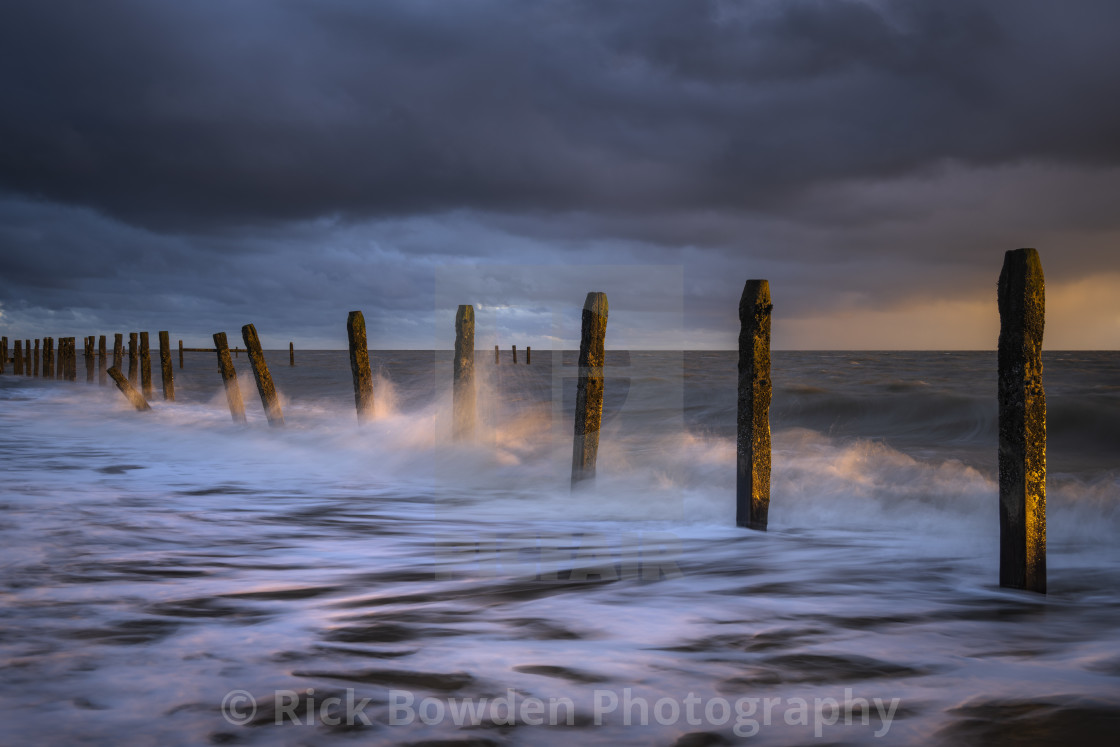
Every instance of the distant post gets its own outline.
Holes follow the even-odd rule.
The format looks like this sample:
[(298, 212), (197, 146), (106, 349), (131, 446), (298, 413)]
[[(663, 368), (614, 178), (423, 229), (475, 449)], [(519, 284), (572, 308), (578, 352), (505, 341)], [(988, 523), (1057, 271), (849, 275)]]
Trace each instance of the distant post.
[(246, 422), (245, 409), (236, 374), (229, 351), (227, 337), (224, 331), (213, 335), (219, 365), (230, 411), (233, 421), (241, 423)]
[(67, 337), (67, 366), (66, 379), (70, 381), (76, 381), (77, 377), (76, 352), (76, 337)]
[(86, 376), (87, 383), (92, 383), (94, 380), (95, 369), (94, 348), (94, 336), (89, 336), (84, 338), (84, 349)]
[(500, 356), (499, 345), (494, 345), (494, 351), (495, 365), (500, 365)]
[(146, 398), (150, 398), (152, 393), (152, 379), (149, 332), (144, 331), (139, 333), (140, 339), (140, 374), (143, 394)]
[(32, 376), (33, 361), (32, 356), (32, 348), (30, 339), (25, 339), (25, 356), (24, 375), (29, 377)]
[(52, 344), (53, 351), (53, 356), (55, 364), (54, 369), (55, 378), (60, 380), (66, 378), (68, 374), (68, 360), (66, 356), (66, 344), (67, 338), (63, 337), (57, 339), (57, 348)]
[(1046, 406), (1043, 382), (1042, 349), (1045, 315), (1044, 275), (1038, 253), (1033, 247), (1007, 251), (998, 283), (998, 306), (1001, 324), (998, 342), (998, 378), (999, 434), (998, 463), (1000, 500), (1000, 586), (1046, 593)]
[[(159, 331), (158, 336), (163, 396), (165, 401), (175, 401), (175, 396), (173, 373), (173, 366), (172, 362), (168, 331)], [(102, 338), (102, 346), (104, 342), (104, 338)]]
[(512, 362), (513, 364), (517, 364), (517, 347), (516, 345), (512, 345)]
[(138, 335), (135, 331), (129, 334), (129, 358), (128, 377), (130, 382), (135, 386), (138, 378)]
[(4, 374), (7, 363), (8, 355), (7, 346), (8, 348), (8, 340), (6, 336), (0, 337), (0, 374)]
[(34, 351), (32, 360), (33, 362), (33, 376), (37, 377), (40, 376), (40, 362), (41, 356), (40, 339), (35, 339), (34, 344)]
[(525, 351), (525, 364), (530, 366), (531, 362), (531, 347), (526, 346)]
[(453, 368), (453, 439), (458, 440), (468, 440), (474, 436), (476, 421), (476, 406), (477, 392), (474, 371), (474, 345), (475, 317), (473, 305), (458, 305), (455, 321), (455, 354)]
[(23, 375), (24, 362), (23, 351), (23, 343), (21, 339), (15, 339), (14, 344), (13, 371), (14, 375)]
[(736, 525), (763, 531), (767, 530), (771, 469), (771, 435), (769, 421), (769, 410), (772, 394), (770, 371), (771, 312), (772, 306), (768, 280), (747, 280), (740, 300), (739, 313), (741, 326), (739, 340), (737, 431)]
[(605, 332), (608, 313), (608, 302), (605, 292), (592, 292), (587, 295), (582, 315), (581, 342), (578, 362), (579, 374), (574, 428), (573, 459), (571, 484), (574, 489), (579, 482), (594, 479), (603, 406), (604, 382)]
[(122, 334), (118, 333), (114, 335), (114, 343), (112, 367), (120, 369), (123, 363), (123, 338)]
[(360, 310), (348, 312), (347, 331), (357, 419), (361, 422), (372, 420), (374, 416), (374, 403), (372, 381), (368, 352), (368, 346), (364, 316)]
[(179, 363), (179, 368), (183, 370), (184, 358), (183, 342), (181, 338), (178, 341)]
[(124, 394), (137, 411), (147, 411), (151, 409), (149, 405), (141, 393), (137, 391), (116, 366), (108, 370), (108, 374), (113, 380), (122, 394)]
[(275, 387), (265, 360), (257, 332), (253, 324), (248, 324), (242, 327), (242, 334), (257, 386), (270, 426), (276, 427), (284, 425), (283, 415)]
[(290, 341), (289, 346), (290, 362), (290, 366), (294, 367), (295, 363), (294, 354), (294, 343)]
[(100, 335), (98, 342), (98, 381), (100, 386), (105, 386), (107, 375), (106, 356), (106, 335)]
[(52, 378), (54, 375), (54, 339), (46, 336), (43, 340), (41, 372), (42, 378)]

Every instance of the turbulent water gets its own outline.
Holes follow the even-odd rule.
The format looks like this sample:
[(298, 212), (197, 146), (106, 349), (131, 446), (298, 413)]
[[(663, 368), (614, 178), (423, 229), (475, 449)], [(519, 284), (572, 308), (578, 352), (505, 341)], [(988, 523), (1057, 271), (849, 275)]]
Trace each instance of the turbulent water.
[(605, 417), (595, 486), (570, 492), (574, 356), (537, 350), (530, 366), (512, 366), (506, 350), (501, 365), (478, 353), (480, 427), (472, 444), (451, 442), (449, 353), (375, 352), (377, 420), (359, 427), (344, 351), (269, 354), (287, 425), (269, 429), (244, 358), (236, 360), (250, 422), (232, 423), (212, 355), (190, 353), (176, 380), (177, 399), (136, 414), (113, 387), (0, 376), (1, 742), (13, 744), (725, 744), (747, 740), (761, 744), (1113, 744), (1120, 717), (1120, 353), (1047, 353), (1049, 595), (999, 589), (994, 353), (774, 353), (771, 531), (755, 532), (734, 527), (735, 353), (609, 353)]

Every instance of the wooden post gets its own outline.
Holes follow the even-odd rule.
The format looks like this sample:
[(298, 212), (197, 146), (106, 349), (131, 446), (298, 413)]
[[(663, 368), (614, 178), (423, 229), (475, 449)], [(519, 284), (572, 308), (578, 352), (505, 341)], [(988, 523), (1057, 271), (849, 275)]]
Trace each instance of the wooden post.
[(737, 432), (736, 525), (763, 531), (767, 530), (771, 468), (771, 435), (769, 421), (772, 386), (770, 374), (771, 300), (768, 280), (747, 280), (740, 300), (739, 313), (741, 326), (739, 340)]
[(525, 351), (525, 365), (531, 365), (531, 347), (526, 346)]
[(113, 367), (108, 370), (109, 376), (113, 379), (119, 389), (127, 398), (137, 411), (147, 411), (151, 409), (150, 406), (140, 392), (137, 391), (117, 367)]
[(42, 359), (41, 369), (43, 378), (52, 378), (54, 375), (54, 339), (46, 336), (43, 340)]
[(604, 342), (608, 311), (607, 294), (600, 292), (590, 292), (587, 296), (583, 307), (577, 395), (574, 430), (572, 474), (571, 483), (574, 489), (579, 482), (594, 479), (603, 405), (604, 383)]
[(98, 381), (100, 386), (105, 386), (107, 375), (106, 356), (106, 335), (100, 335), (98, 342)]
[(270, 425), (275, 427), (284, 425), (283, 415), (274, 384), (265, 360), (257, 332), (253, 324), (248, 324), (242, 327), (242, 335), (255, 378), (258, 391)]
[(364, 316), (360, 310), (349, 312), (347, 322), (350, 360), (357, 417), (360, 422), (372, 420), (374, 416), (374, 399), (368, 351), (368, 346)]
[(183, 369), (184, 359), (183, 343), (182, 339), (178, 339), (179, 359), (179, 368)]
[(33, 372), (33, 376), (38, 377), (40, 376), (40, 364), (41, 356), (40, 339), (36, 339), (34, 342), (33, 365), (34, 368)]
[(84, 338), (84, 348), (86, 375), (86, 382), (91, 384), (94, 380), (95, 369), (94, 348), (94, 336), (88, 336)]
[(512, 362), (513, 364), (517, 364), (517, 347), (516, 345), (512, 345)]
[[(168, 331), (159, 331), (158, 335), (162, 385), (163, 396), (165, 401), (175, 401), (175, 396), (173, 373), (173, 366), (172, 362)], [(104, 342), (104, 338), (102, 338), (102, 346)]]
[(15, 376), (23, 375), (24, 362), (23, 357), (23, 344), (21, 339), (16, 339), (14, 343), (13, 372)]
[(149, 333), (145, 331), (139, 333), (140, 339), (140, 371), (142, 390), (145, 398), (150, 398), (152, 393), (152, 378), (150, 348)]
[(289, 365), (294, 367), (295, 363), (294, 354), (294, 343), (290, 341), (289, 346), (289, 351), (290, 361)]
[(77, 381), (76, 339), (75, 336), (67, 338), (68, 344), (68, 361), (69, 365), (67, 377), (69, 381)]
[(495, 344), (494, 351), (495, 365), (500, 365), (500, 357), (499, 346)]
[(453, 439), (458, 440), (470, 440), (474, 435), (476, 423), (476, 408), (477, 392), (474, 371), (474, 339), (475, 317), (473, 305), (459, 305), (455, 320), (456, 337), (455, 342), (455, 354), (453, 366)]
[(29, 377), (32, 376), (32, 348), (30, 339), (25, 339), (25, 348), (24, 375)]
[(223, 380), (224, 386), (231, 415), (234, 421), (242, 423), (246, 422), (245, 410), (236, 374), (229, 351), (227, 337), (224, 331), (213, 335), (219, 366)]
[(998, 342), (998, 384), (999, 430), (998, 465), (1000, 501), (1000, 586), (1046, 593), (1046, 404), (1043, 384), (1042, 347), (1045, 317), (1044, 276), (1038, 252), (1031, 247), (1006, 252), (998, 284), (998, 306), (1001, 324)]
[(133, 332), (129, 334), (129, 346), (128, 351), (129, 359), (128, 376), (129, 380), (134, 386), (137, 384), (139, 363), (138, 358), (138, 333)]
[(114, 343), (112, 367), (120, 369), (123, 363), (123, 335), (118, 333), (114, 335)]
[(0, 374), (4, 374), (8, 356), (8, 340), (6, 336), (0, 337)]

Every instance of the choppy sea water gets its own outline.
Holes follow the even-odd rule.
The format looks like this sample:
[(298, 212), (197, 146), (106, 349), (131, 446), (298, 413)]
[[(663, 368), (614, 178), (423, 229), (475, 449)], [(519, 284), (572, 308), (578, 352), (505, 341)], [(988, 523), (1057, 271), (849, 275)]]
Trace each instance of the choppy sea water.
[(377, 420), (357, 424), (345, 351), (298, 352), (295, 368), (282, 350), (268, 356), (288, 421), (282, 430), (267, 427), (244, 357), (236, 359), (250, 423), (231, 422), (212, 354), (187, 354), (174, 405), (154, 396), (152, 413), (135, 414), (113, 387), (0, 376), (0, 646), (3, 743), (110, 744), (725, 744), (1114, 744), (1120, 711), (1120, 353), (1047, 353), (1044, 367), (1049, 407), (1048, 595), (999, 589), (994, 353), (774, 353), (773, 478), (769, 533), (737, 529), (734, 525), (735, 353), (609, 353), (606, 412), (595, 487), (569, 492), (575, 357), (537, 350), (531, 366), (511, 366), (507, 349), (498, 367), (488, 351), (478, 352), (480, 428), (473, 444), (450, 442), (450, 354), (413, 351), (375, 352)]

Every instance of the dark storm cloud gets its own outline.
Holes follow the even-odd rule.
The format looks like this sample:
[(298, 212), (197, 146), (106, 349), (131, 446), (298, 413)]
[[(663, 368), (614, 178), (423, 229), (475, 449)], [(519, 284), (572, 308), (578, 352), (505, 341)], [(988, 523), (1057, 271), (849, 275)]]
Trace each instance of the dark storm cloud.
[(903, 176), (949, 161), (986, 165), (1041, 159), (1103, 165), (1120, 161), (1120, 53), (1111, 32), (1120, 26), (1120, 7), (1111, 2), (874, 2), (789, 0), (762, 2), (419, 2), (107, 1), (6, 3), (0, 13), (0, 189), (18, 195), (95, 208), (134, 225), (192, 231), (330, 216), (393, 216), (463, 208), (486, 212), (582, 211), (629, 214), (689, 211), (783, 210), (821, 183)]

